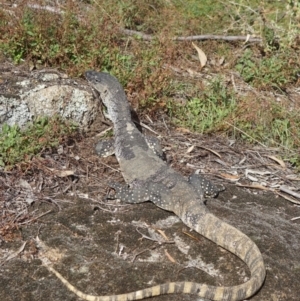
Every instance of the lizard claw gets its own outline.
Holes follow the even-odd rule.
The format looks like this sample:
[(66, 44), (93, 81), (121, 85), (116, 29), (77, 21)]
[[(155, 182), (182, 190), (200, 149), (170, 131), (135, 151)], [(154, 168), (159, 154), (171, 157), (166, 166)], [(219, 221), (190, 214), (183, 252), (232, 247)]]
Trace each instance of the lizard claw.
[[(107, 194), (106, 193), (105, 200), (113, 200), (117, 198), (116, 196), (118, 192), (120, 189), (120, 185), (119, 183), (111, 182), (112, 183), (108, 183), (109, 188), (111, 188)], [(114, 194), (112, 196), (111, 191), (112, 190), (114, 190)]]
[(108, 183), (108, 186), (114, 190), (116, 192), (112, 195), (111, 196), (110, 191), (106, 196), (106, 200), (110, 200), (117, 199), (121, 198), (123, 193), (125, 192), (123, 191), (128, 189), (128, 187), (127, 185), (123, 185), (119, 183), (115, 182), (110, 182), (112, 183)]

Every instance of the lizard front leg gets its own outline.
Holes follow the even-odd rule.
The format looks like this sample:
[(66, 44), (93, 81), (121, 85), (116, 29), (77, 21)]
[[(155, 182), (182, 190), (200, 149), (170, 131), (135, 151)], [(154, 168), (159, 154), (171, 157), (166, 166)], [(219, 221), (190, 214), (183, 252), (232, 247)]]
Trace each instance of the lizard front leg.
[[(115, 152), (115, 139), (113, 138), (104, 138), (106, 139), (102, 139), (96, 143), (95, 150), (98, 156), (103, 157), (107, 157), (113, 155)], [(149, 147), (154, 153), (156, 155), (162, 159), (163, 160), (165, 160), (165, 156), (157, 138), (153, 136), (145, 136), (145, 139)]]
[(151, 191), (150, 190), (147, 185), (144, 184), (139, 181), (136, 181), (131, 188), (128, 184), (123, 185), (119, 183), (110, 183), (109, 186), (114, 189), (115, 193), (113, 196), (109, 195), (108, 195), (107, 199), (119, 199), (127, 203), (140, 203), (148, 201), (155, 201), (159, 200), (159, 196)]
[(205, 178), (203, 175), (199, 174), (192, 174), (192, 175), (188, 177), (188, 181), (193, 187), (200, 196), (209, 197), (214, 197), (218, 196), (218, 193), (226, 189), (224, 188), (226, 187), (218, 187), (215, 185), (210, 181), (206, 179)]

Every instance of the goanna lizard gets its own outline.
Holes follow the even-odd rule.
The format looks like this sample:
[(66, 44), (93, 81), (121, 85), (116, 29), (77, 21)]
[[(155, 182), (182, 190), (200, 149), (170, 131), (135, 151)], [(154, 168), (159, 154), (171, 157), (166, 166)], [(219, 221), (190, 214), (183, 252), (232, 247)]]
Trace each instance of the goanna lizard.
[(189, 181), (171, 168), (151, 150), (140, 131), (139, 132), (131, 119), (129, 103), (122, 87), (116, 78), (106, 73), (100, 73), (93, 71), (87, 71), (86, 78), (93, 88), (98, 91), (114, 126), (115, 144), (115, 154), (119, 162), (122, 174), (126, 182), (130, 187), (117, 184), (110, 185), (116, 190), (116, 197), (130, 203), (137, 203), (149, 200), (162, 209), (174, 212), (187, 226), (236, 255), (246, 263), (251, 273), (251, 278), (247, 282), (234, 286), (213, 286), (186, 281), (165, 283), (133, 292), (108, 296), (94, 296), (83, 293), (68, 282), (63, 276), (50, 266), (45, 265), (52, 272), (72, 291), (82, 299), (93, 301), (123, 301), (143, 299), (148, 297), (166, 294), (180, 293), (191, 294), (212, 300), (227, 301), (234, 301), (243, 300), (251, 296), (259, 290), (264, 281), (266, 273), (262, 256), (256, 244), (248, 237), (237, 229), (222, 221), (208, 211), (204, 203), (205, 191), (197, 186), (197, 179), (193, 178)]

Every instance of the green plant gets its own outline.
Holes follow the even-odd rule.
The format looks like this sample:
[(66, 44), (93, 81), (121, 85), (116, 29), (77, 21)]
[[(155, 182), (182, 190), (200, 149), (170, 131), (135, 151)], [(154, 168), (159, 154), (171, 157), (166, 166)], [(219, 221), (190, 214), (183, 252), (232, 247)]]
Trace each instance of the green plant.
[(193, 130), (201, 133), (210, 131), (217, 128), (221, 125), (222, 121), (235, 109), (236, 103), (233, 93), (224, 86), (220, 78), (216, 78), (200, 96), (193, 98), (184, 105), (177, 105), (174, 111), (169, 102), (169, 111), (171, 111), (177, 122)]
[(44, 117), (36, 120), (25, 129), (22, 131), (18, 125), (14, 125), (10, 126), (6, 124), (2, 125), (2, 130), (0, 134), (0, 166), (11, 166), (21, 161), (30, 159), (34, 155), (35, 155), (44, 148), (51, 148), (57, 146), (64, 137), (73, 133), (76, 128), (75, 124), (68, 123), (57, 117), (52, 118)]
[[(300, 138), (300, 118), (299, 111), (288, 111), (283, 104), (272, 101), (266, 103), (266, 99), (240, 99), (239, 105), (235, 114), (236, 118), (230, 118), (234, 120), (230, 122), (235, 125), (231, 132), (235, 139), (241, 138), (250, 143), (255, 143), (259, 142), (268, 147), (276, 147), (281, 149), (284, 155), (285, 160), (289, 161), (296, 166), (299, 166), (300, 158), (299, 152)], [(240, 115), (244, 118), (239, 118)]]
[(289, 83), (295, 81), (295, 75), (292, 67), (288, 64), (287, 60), (286, 55), (281, 55), (281, 53), (267, 57), (263, 57), (259, 59), (254, 57), (252, 50), (248, 49), (244, 52), (242, 57), (237, 61), (235, 68), (241, 75), (245, 81), (252, 84), (257, 87), (266, 89), (267, 88), (277, 88), (282, 89)]

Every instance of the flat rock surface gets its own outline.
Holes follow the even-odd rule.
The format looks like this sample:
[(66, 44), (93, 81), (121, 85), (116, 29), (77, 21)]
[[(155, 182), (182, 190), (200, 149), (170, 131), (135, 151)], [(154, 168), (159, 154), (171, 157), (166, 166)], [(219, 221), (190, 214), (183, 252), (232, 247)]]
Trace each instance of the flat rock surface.
[[(103, 203), (91, 202), (83, 198), (73, 197), (63, 204), (60, 211), (56, 211), (41, 218), (38, 223), (22, 228), (22, 239), (0, 244), (2, 251), (9, 249), (16, 251), (27, 240), (23, 254), (7, 261), (0, 267), (0, 300), (53, 300), (80, 300), (43, 266), (38, 258), (40, 251), (35, 246), (34, 238), (38, 236), (49, 248), (47, 255), (55, 263), (54, 267), (77, 288), (89, 294), (106, 295), (128, 292), (165, 282), (187, 280), (207, 283), (213, 285), (233, 285), (245, 281), (250, 275), (242, 262), (233, 255), (189, 229), (173, 214), (162, 210), (150, 203), (127, 205), (116, 203), (107, 206)], [(208, 208), (217, 216), (243, 231), (256, 242), (263, 255), (267, 270), (267, 277), (264, 285), (257, 295), (249, 299), (254, 301), (299, 300), (300, 290), (300, 220), (290, 221), (295, 215), (295, 206), (272, 194), (260, 195), (253, 195), (233, 186), (228, 187), (217, 199), (212, 199), (207, 202)], [(196, 296), (186, 295), (165, 295), (147, 300), (200, 300)], [(43, 202), (38, 210), (46, 211), (54, 207)]]

